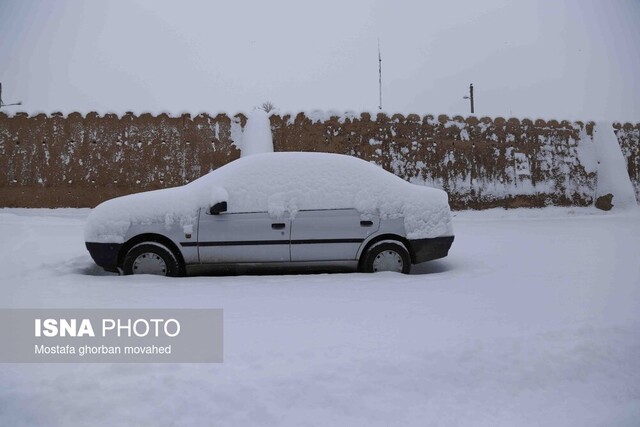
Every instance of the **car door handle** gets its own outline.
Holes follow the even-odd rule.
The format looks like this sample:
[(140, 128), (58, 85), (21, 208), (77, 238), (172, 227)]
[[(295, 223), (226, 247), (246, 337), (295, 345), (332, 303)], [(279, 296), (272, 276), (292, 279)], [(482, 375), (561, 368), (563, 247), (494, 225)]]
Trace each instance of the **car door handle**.
[(286, 226), (286, 224), (284, 223), (272, 223), (271, 228), (274, 229), (284, 229)]
[(360, 225), (364, 227), (369, 227), (373, 225), (373, 222), (368, 220), (363, 220), (365, 221), (360, 221)]

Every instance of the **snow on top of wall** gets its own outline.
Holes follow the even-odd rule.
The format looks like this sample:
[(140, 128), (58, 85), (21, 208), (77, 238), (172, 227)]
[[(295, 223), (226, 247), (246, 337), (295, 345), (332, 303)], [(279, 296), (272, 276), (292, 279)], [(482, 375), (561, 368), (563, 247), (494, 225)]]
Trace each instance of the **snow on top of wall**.
[(361, 114), (369, 114), (373, 117), (375, 117), (376, 112), (365, 111), (359, 112), (351, 110), (344, 111), (336, 110), (321, 110), (312, 110), (295, 112), (287, 111), (278, 111), (277, 115), (281, 117), (288, 117), (287, 123), (290, 125), (295, 123), (296, 117), (301, 113), (313, 123), (319, 123), (331, 120), (331, 118), (336, 117), (341, 124), (348, 120), (360, 119)]
[(461, 130), (465, 129), (466, 125), (466, 123), (464, 122), (453, 120), (448, 120), (448, 121), (444, 123), (444, 127), (447, 128), (456, 127), (460, 130)]
[(224, 115), (231, 117), (242, 115), (246, 115), (244, 111), (238, 111), (232, 112), (221, 110), (211, 110), (207, 111), (203, 110), (198, 111), (180, 110), (154, 110), (125, 108), (127, 109), (94, 109), (85, 111), (69, 110), (43, 111), (45, 110), (15, 111), (1, 110), (0, 115), (5, 114), (9, 117), (14, 117), (20, 115), (26, 115), (30, 117), (34, 117), (40, 115), (51, 116), (58, 116), (67, 117), (73, 114), (79, 114), (84, 117), (92, 113), (102, 117), (109, 115), (115, 115), (121, 118), (128, 115), (133, 115), (138, 117), (148, 114), (156, 117), (161, 115), (165, 115), (172, 118), (177, 118), (185, 116), (196, 117), (202, 115), (207, 115), (211, 117), (215, 117), (219, 115)]
[(559, 123), (568, 122), (572, 125), (583, 123), (581, 124), (596, 122), (591, 119), (586, 119), (576, 116), (567, 115), (562, 118), (556, 118), (547, 116), (543, 116), (531, 117), (533, 116), (520, 117), (509, 115), (467, 114), (447, 114), (419, 113), (414, 111), (402, 110), (358, 110), (360, 111), (331, 109), (327, 110), (318, 109), (314, 110), (297, 111), (281, 110), (275, 111), (273, 115), (284, 117), (288, 116), (288, 123), (293, 124), (297, 116), (301, 113), (314, 123), (329, 121), (336, 116), (341, 124), (346, 120), (360, 119), (363, 114), (368, 114), (374, 121), (379, 113), (391, 118), (399, 114), (405, 118), (411, 115), (419, 116), (421, 120), (425, 120), (432, 125), (438, 125), (440, 116), (447, 117), (446, 123), (450, 126), (460, 126), (455, 123), (463, 123), (455, 118), (460, 117), (463, 121), (474, 118), (480, 121), (487, 119), (494, 122), (498, 119), (503, 119), (506, 121), (513, 119), (520, 121), (528, 120), (534, 123), (540, 120), (547, 122), (555, 121)]
[[(339, 123), (343, 123), (347, 120), (359, 120), (361, 116), (367, 114), (375, 121), (379, 113), (387, 116), (390, 120), (395, 116), (400, 115), (406, 118), (411, 115), (417, 116), (431, 125), (440, 125), (440, 116), (446, 117), (445, 127), (455, 126), (460, 127), (464, 121), (474, 118), (480, 122), (477, 126), (486, 127), (482, 120), (494, 122), (499, 119), (507, 121), (514, 119), (521, 122), (528, 120), (534, 123), (540, 120), (547, 123), (554, 121), (559, 123), (568, 122), (573, 126), (595, 122), (591, 119), (586, 120), (579, 117), (566, 117), (559, 119), (548, 117), (521, 117), (477, 114), (469, 115), (454, 114), (450, 115), (445, 114), (417, 113), (408, 111), (372, 110), (363, 110), (359, 111), (349, 110), (313, 110), (292, 112), (274, 109), (267, 115), (272, 116), (288, 117), (287, 124), (293, 124), (298, 115), (302, 114), (314, 123), (330, 121), (334, 117), (338, 118)], [(0, 111), (0, 116), (14, 117), (19, 116), (35, 117), (39, 115), (67, 117), (71, 115), (79, 114), (83, 117), (94, 114), (101, 118), (111, 114), (120, 118), (130, 115), (138, 116), (149, 115), (156, 117), (161, 115), (165, 115), (170, 118), (178, 118), (186, 116), (193, 118), (203, 115), (213, 117), (224, 115), (232, 119), (241, 116), (248, 116), (244, 111), (231, 112), (219, 110), (217, 112), (205, 111), (198, 112), (161, 110), (155, 111), (130, 109), (122, 110), (97, 110), (84, 112), (72, 111), (12, 111), (6, 110)], [(640, 126), (640, 122), (630, 124), (634, 126)], [(630, 122), (615, 122), (623, 125)]]
[(283, 152), (259, 154), (240, 158), (184, 186), (130, 195), (106, 201), (94, 209), (88, 218), (85, 233), (85, 241), (123, 243), (131, 224), (160, 224), (166, 227), (195, 224), (198, 210), (219, 201), (221, 194), (228, 194), (228, 212), (267, 212), (273, 217), (294, 216), (301, 209), (328, 209), (355, 208), (365, 217), (378, 214), (383, 218), (403, 218), (407, 237), (413, 239), (434, 237), (453, 234), (447, 194), (443, 191), (411, 184), (373, 164), (350, 156), (324, 153), (296, 153)]
[(598, 163), (598, 174), (596, 198), (610, 193), (614, 196), (612, 202), (614, 206), (624, 208), (637, 206), (635, 191), (627, 170), (626, 163), (612, 126), (611, 122), (598, 122), (594, 128), (594, 144), (597, 155)]

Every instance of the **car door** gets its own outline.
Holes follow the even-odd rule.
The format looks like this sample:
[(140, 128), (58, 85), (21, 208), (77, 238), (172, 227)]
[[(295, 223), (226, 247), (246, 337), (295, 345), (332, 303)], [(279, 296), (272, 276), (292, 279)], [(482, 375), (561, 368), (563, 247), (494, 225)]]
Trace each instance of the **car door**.
[(359, 247), (368, 236), (378, 230), (380, 222), (379, 217), (368, 219), (363, 219), (360, 213), (354, 209), (331, 209), (327, 210), (307, 210), (297, 212), (291, 224), (291, 261), (332, 261), (355, 260)]
[(215, 215), (210, 214), (207, 209), (200, 209), (198, 228), (198, 245), (199, 259), (201, 263), (239, 263), (286, 262), (290, 261), (290, 219), (274, 219), (266, 212), (234, 213), (225, 212)]

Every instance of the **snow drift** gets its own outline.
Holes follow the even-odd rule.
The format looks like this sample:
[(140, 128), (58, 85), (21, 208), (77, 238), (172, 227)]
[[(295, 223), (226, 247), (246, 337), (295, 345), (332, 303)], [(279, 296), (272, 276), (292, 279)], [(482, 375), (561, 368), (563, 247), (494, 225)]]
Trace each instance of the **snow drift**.
[(601, 122), (594, 127), (594, 145), (596, 149), (598, 162), (598, 173), (596, 198), (609, 194), (613, 195), (613, 205), (623, 208), (636, 207), (637, 203), (635, 195), (635, 191), (627, 170), (626, 160), (622, 152), (611, 123)]
[(61, 209), (0, 209), (0, 276), (2, 303), (5, 308), (224, 308), (225, 360), (222, 364), (0, 364), (1, 401), (0, 425), (13, 427), (56, 426), (195, 426), (212, 425), (252, 427), (348, 426), (353, 427), (419, 426), (556, 427), (636, 426), (640, 417), (640, 333), (640, 267), (637, 262), (640, 233), (640, 211), (603, 212), (593, 208), (459, 211), (454, 219), (457, 235), (456, 250), (444, 259), (414, 266), (412, 274), (324, 274), (169, 278), (143, 275), (116, 276), (97, 267), (81, 243), (82, 228), (89, 210)]

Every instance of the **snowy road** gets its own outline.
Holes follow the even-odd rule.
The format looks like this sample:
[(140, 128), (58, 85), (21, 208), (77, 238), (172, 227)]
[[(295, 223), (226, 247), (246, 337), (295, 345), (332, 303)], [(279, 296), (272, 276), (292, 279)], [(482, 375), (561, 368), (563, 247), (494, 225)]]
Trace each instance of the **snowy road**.
[(174, 308), (207, 307), (224, 309), (225, 362), (221, 364), (32, 364), (0, 364), (0, 426), (102, 426), (125, 425), (154, 426), (384, 426), (465, 425), (474, 426), (555, 425), (560, 426), (639, 425), (640, 415), (640, 213), (605, 214), (590, 209), (573, 211), (564, 209), (464, 212), (454, 218), (456, 240), (448, 258), (418, 266), (410, 277), (397, 274), (340, 274), (167, 278), (104, 275), (92, 262), (83, 246), (82, 229), (88, 210), (36, 210), (0, 209), (0, 306), (4, 308)]

